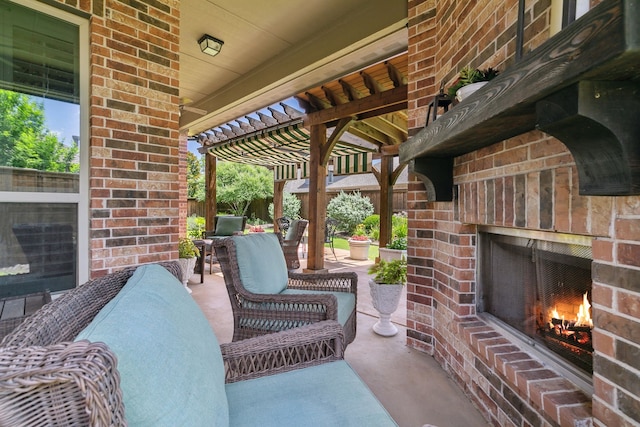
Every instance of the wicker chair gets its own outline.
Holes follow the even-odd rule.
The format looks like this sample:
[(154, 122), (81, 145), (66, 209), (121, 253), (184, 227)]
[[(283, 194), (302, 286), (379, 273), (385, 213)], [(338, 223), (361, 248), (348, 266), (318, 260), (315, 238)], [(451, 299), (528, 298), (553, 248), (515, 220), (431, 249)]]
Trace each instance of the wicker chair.
[(282, 238), (281, 243), (288, 269), (293, 270), (300, 268), (300, 263), (298, 255), (298, 248), (309, 221), (300, 219), (301, 220), (293, 220), (290, 224), (286, 233)]
[[(216, 239), (213, 243), (224, 277), (232, 308), (234, 319), (233, 342), (325, 320), (338, 320), (344, 327), (345, 345), (352, 342), (356, 334), (357, 276), (355, 272), (326, 273), (322, 274), (305, 274), (288, 271), (281, 251), (273, 249), (278, 247), (277, 234), (271, 233), (257, 233), (253, 235), (238, 236), (222, 239)], [(270, 283), (275, 274), (284, 275), (284, 289), (273, 292), (256, 292), (255, 286), (272, 289), (281, 285)], [(344, 304), (339, 307), (338, 298), (342, 301), (346, 299), (353, 303), (352, 311), (346, 312), (350, 305)], [(255, 245), (251, 250), (247, 250), (247, 245)], [(275, 260), (278, 251), (280, 261)], [(277, 276), (278, 280), (283, 276)]]
[[(202, 233), (202, 239), (210, 239), (230, 236), (236, 234), (240, 234), (244, 232), (247, 220), (246, 216), (241, 217), (237, 216), (216, 216), (214, 219), (214, 230), (206, 231)], [(204, 263), (209, 263), (209, 274), (212, 274), (212, 267), (217, 261), (213, 247), (208, 243), (204, 248), (204, 252), (201, 256), (203, 265), (201, 266), (204, 272)]]
[(281, 233), (282, 237), (284, 238), (289, 228), (291, 221), (289, 218), (284, 217), (280, 217), (275, 220), (276, 226), (277, 226), (277, 230)]

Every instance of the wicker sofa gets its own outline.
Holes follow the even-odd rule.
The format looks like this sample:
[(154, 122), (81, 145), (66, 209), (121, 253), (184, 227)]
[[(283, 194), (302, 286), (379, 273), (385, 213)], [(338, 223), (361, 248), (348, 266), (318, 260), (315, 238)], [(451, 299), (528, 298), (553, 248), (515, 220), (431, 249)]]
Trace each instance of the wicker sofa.
[(241, 341), (219, 345), (207, 320), (178, 280), (181, 274), (178, 263), (171, 262), (126, 269), (89, 282), (70, 291), (48, 304), (23, 323), (0, 343), (0, 425), (15, 426), (173, 426), (396, 425), (385, 410), (343, 359), (343, 329), (336, 321), (327, 321)]

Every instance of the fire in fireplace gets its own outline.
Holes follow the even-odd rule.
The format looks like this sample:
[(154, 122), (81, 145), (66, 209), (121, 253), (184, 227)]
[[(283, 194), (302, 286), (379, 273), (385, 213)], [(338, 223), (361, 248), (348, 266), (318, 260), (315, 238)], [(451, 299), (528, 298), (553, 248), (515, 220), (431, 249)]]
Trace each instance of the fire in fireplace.
[(592, 355), (592, 329), (590, 296), (591, 290), (591, 247), (579, 238), (573, 239), (580, 243), (571, 242), (570, 236), (558, 235), (555, 241), (543, 240), (528, 236), (481, 233), (479, 240), (479, 312), (487, 312), (534, 342), (544, 346), (573, 365), (590, 374), (593, 368)]

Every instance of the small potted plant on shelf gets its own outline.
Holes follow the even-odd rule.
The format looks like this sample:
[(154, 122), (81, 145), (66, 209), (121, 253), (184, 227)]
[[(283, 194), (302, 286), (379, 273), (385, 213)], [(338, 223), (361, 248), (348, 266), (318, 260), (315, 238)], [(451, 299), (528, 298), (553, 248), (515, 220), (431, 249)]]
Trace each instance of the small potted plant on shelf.
[(365, 232), (365, 228), (363, 224), (359, 224), (356, 228), (353, 235), (348, 240), (350, 251), (350, 258), (356, 260), (367, 260), (368, 258), (369, 247), (371, 243), (371, 241)]
[(388, 261), (381, 260), (369, 268), (368, 273), (375, 274), (373, 278), (369, 280), (370, 291), (374, 307), (379, 313), (379, 320), (374, 324), (373, 328), (374, 332), (382, 336), (392, 336), (397, 334), (397, 328), (390, 320), (391, 314), (397, 309), (404, 286), (407, 280), (407, 266), (406, 259), (405, 258)]
[(197, 258), (200, 256), (200, 252), (198, 248), (190, 238), (184, 237), (179, 240), (178, 248), (179, 256), (179, 262), (182, 269), (182, 282), (186, 290), (191, 294), (191, 290), (187, 287), (188, 280), (192, 273), (193, 273)]
[(455, 99), (459, 102), (470, 95), (498, 75), (499, 71), (492, 68), (482, 69), (474, 69), (469, 66), (466, 66), (461, 70), (458, 78), (448, 90), (448, 95), (451, 100)]

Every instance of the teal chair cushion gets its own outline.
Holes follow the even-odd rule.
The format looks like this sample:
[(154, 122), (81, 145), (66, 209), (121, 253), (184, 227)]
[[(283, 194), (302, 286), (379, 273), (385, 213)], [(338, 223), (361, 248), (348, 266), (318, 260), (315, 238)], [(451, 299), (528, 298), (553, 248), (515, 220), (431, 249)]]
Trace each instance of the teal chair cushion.
[(365, 384), (345, 361), (338, 361), (265, 377), (228, 384), (226, 386), (229, 405), (230, 425), (235, 427), (256, 426), (270, 427), (295, 426), (329, 426), (356, 427), (393, 426), (397, 425)]
[(343, 327), (351, 315), (355, 310), (356, 300), (354, 294), (349, 292), (326, 292), (310, 290), (287, 289), (280, 293), (283, 295), (288, 294), (320, 294), (324, 293), (333, 295), (336, 297), (338, 306), (338, 316), (337, 320)]
[(290, 225), (284, 238), (284, 240), (294, 240), (296, 237), (296, 231), (298, 226), (299, 220), (295, 220), (291, 221)]
[(219, 216), (216, 223), (216, 228), (214, 232), (214, 236), (230, 236), (234, 234), (234, 232), (242, 231), (242, 226), (244, 219), (243, 217), (235, 216)]
[(258, 294), (280, 294), (288, 285), (288, 273), (283, 252), (276, 234), (272, 233), (253, 233), (246, 235), (233, 237), (236, 249), (237, 262), (241, 281), (247, 291)]
[(224, 367), (219, 344), (206, 318), (179, 281), (165, 269), (157, 265), (143, 265), (138, 268), (116, 297), (101, 310), (96, 317), (78, 336), (76, 340), (86, 339), (92, 342), (105, 342), (117, 356), (125, 409), (125, 415), (129, 426), (169, 427), (180, 426), (225, 426), (229, 424), (227, 402), (224, 381)]

